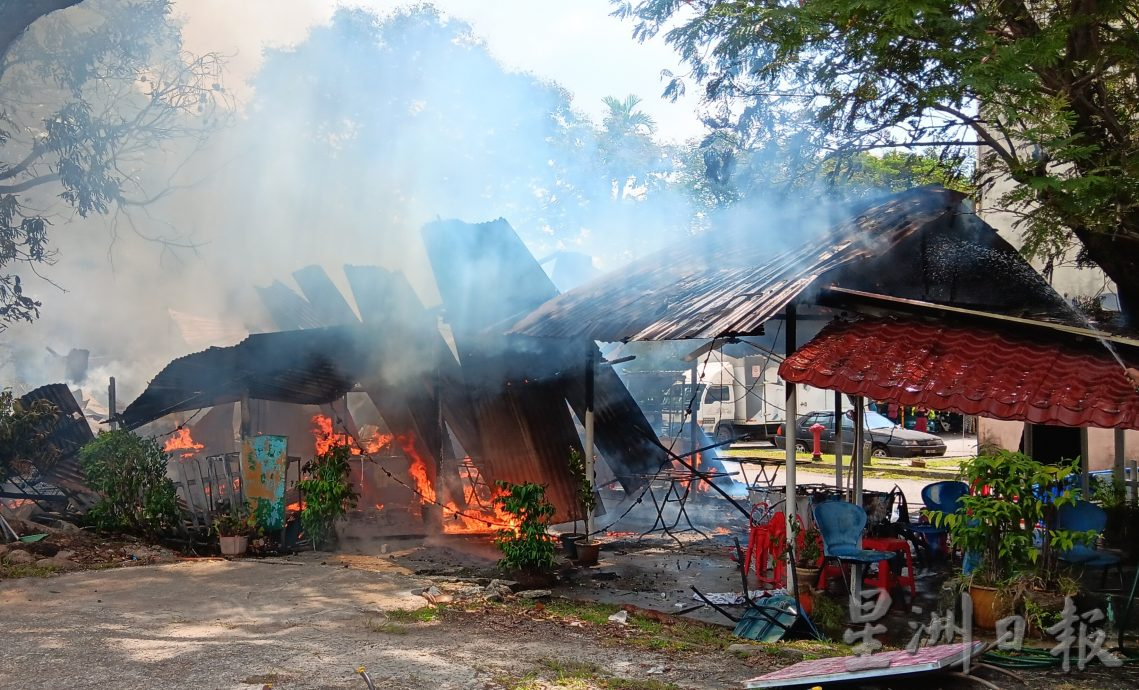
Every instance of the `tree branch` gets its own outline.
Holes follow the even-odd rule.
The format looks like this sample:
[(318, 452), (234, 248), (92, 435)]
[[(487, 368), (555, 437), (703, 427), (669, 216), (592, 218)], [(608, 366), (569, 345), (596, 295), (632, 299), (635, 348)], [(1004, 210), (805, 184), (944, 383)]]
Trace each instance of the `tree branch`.
[(0, 194), (12, 194), (22, 192), (40, 185), (59, 180), (58, 174), (52, 173), (35, 177), (10, 185), (0, 185)]

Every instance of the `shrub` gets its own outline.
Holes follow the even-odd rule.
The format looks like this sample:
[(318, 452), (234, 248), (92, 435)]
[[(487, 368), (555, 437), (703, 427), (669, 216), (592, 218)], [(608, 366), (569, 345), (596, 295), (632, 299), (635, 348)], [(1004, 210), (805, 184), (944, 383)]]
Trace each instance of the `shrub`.
[(58, 452), (46, 442), (47, 432), (55, 422), (58, 415), (57, 408), (46, 400), (39, 400), (25, 407), (10, 389), (2, 389), (0, 393), (0, 482), (12, 477), (28, 477), (34, 475), (35, 470), (46, 471), (57, 460)]
[(304, 468), (305, 478), (298, 481), (297, 487), (303, 495), (304, 505), (301, 514), (302, 528), (316, 547), (332, 543), (335, 537), (334, 524), (356, 505), (358, 497), (349, 482), (351, 452), (348, 446), (338, 445), (312, 459)]
[[(974, 492), (959, 500), (957, 512), (950, 514), (930, 513), (933, 524), (946, 527), (954, 545), (979, 562), (971, 574), (977, 585), (1001, 586), (1015, 575), (1036, 574), (1049, 584), (1057, 577), (1056, 554), (1093, 535), (1054, 528), (1057, 507), (1075, 503), (1080, 493), (1065, 480), (1078, 468), (1078, 460), (1055, 466), (1045, 465), (1021, 453), (1002, 450), (990, 455), (982, 455), (963, 464), (960, 472)], [(1039, 522), (1046, 527), (1040, 532), (1035, 531)]]
[(100, 530), (138, 534), (152, 539), (182, 528), (174, 485), (166, 475), (168, 456), (156, 440), (142, 438), (124, 429), (101, 433), (80, 450), (79, 459), (89, 485), (101, 498), (87, 513), (87, 521)]
[(544, 486), (532, 483), (514, 484), (498, 480), (497, 485), (507, 493), (495, 498), (496, 503), (502, 506), (503, 510), (517, 519), (517, 528), (499, 530), (495, 542), (504, 555), (498, 564), (505, 569), (537, 574), (549, 572), (553, 568), (556, 553), (553, 539), (547, 532), (556, 510), (546, 499)]

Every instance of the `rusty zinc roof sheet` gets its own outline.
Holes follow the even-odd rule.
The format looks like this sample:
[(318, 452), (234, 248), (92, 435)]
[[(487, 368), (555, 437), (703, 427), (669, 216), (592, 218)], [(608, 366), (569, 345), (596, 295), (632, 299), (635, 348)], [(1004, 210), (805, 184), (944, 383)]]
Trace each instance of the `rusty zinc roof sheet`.
[[(1099, 341), (1058, 333), (1025, 332), (1007, 327), (941, 320), (935, 323), (909, 319), (887, 318), (850, 321), (834, 320), (812, 340), (784, 361), (778, 372), (785, 380), (854, 395), (1002, 419), (1063, 426), (1139, 429), (1139, 394), (1129, 385), (1118, 362)], [(1139, 365), (1139, 357), (1129, 350), (1122, 353), (1129, 366)]]
[[(764, 323), (827, 272), (854, 261), (882, 255), (922, 227), (957, 210), (963, 195), (938, 187), (917, 188), (843, 212), (821, 237), (802, 236), (789, 248), (777, 251), (768, 237), (761, 237), (750, 228), (708, 232), (639, 260), (547, 302), (513, 325), (513, 333), (542, 337), (587, 336), (600, 341), (659, 340), (723, 337), (757, 333)], [(784, 236), (795, 230), (789, 225)]]
[(20, 397), (21, 403), (28, 405), (39, 400), (46, 400), (56, 407), (57, 413), (55, 419), (39, 430), (46, 433), (45, 442), (55, 447), (59, 452), (59, 457), (51, 466), (40, 468), (43, 481), (57, 486), (72, 494), (86, 492), (86, 481), (76, 455), (82, 446), (95, 437), (70, 388), (64, 383), (44, 385)]

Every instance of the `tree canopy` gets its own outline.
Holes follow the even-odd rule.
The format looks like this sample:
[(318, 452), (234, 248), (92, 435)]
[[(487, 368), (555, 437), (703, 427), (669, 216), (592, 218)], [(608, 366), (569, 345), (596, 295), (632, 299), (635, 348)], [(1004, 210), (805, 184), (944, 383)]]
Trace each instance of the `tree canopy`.
[(1087, 0), (914, 2), (910, 0), (764, 0), (730, 1), (614, 0), (615, 14), (634, 20), (634, 35), (642, 39), (662, 33), (678, 51), (691, 72), (672, 76), (665, 94), (679, 94), (690, 81), (701, 84), (712, 127), (766, 142), (791, 141), (816, 155), (802, 160), (831, 160), (875, 150), (903, 147), (932, 153), (938, 160), (975, 170), (982, 191), (1003, 179), (1012, 183), (996, 200), (1000, 208), (1017, 214), (1029, 256), (1057, 258), (1075, 241), (1082, 245), (1082, 258), (1099, 266), (1117, 285), (1122, 307), (1133, 320), (1139, 313), (1139, 152), (1133, 132), (1139, 115), (1139, 10), (1131, 0)]
[(314, 27), (301, 43), (270, 51), (252, 83), (254, 90), (246, 120), (233, 132), (234, 150), (241, 151), (240, 176), (258, 175), (259, 191), (254, 196), (235, 189), (260, 226), (324, 227), (334, 229), (337, 246), (382, 247), (384, 259), (400, 253), (424, 221), (439, 216), (477, 220), (505, 217), (539, 256), (560, 249), (582, 250), (599, 257), (641, 244), (656, 245), (664, 235), (688, 229), (688, 190), (669, 175), (681, 161), (676, 152), (652, 139), (652, 122), (639, 110), (637, 97), (611, 98), (603, 123), (593, 123), (573, 107), (571, 94), (556, 83), (502, 66), (468, 24), (426, 5), (414, 5), (381, 16), (364, 9), (339, 9), (328, 24)]
[(41, 303), (25, 293), (15, 269), (21, 265), (31, 268), (54, 259), (48, 229), (74, 214), (84, 217), (149, 203), (169, 188), (147, 188), (145, 171), (175, 142), (203, 137), (226, 96), (219, 79), (221, 63), (217, 55), (191, 56), (183, 51), (179, 26), (171, 18), (170, 0), (87, 0), (82, 3), (38, 0), (0, 4), (0, 17), (14, 22), (0, 38), (0, 331), (12, 322), (36, 318)]

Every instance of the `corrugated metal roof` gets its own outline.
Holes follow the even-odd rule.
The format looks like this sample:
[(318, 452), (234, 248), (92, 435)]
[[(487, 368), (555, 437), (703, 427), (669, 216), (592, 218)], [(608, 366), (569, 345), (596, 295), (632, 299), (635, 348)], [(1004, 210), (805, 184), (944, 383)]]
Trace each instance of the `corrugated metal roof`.
[(356, 325), (252, 335), (237, 345), (223, 348), (215, 347), (174, 360), (151, 381), (146, 390), (121, 413), (119, 420), (128, 428), (134, 428), (173, 412), (197, 409), (240, 400), (247, 391), (251, 398), (298, 404), (324, 404), (343, 396), (367, 371), (380, 369), (383, 358), (382, 339), (374, 327)]
[(541, 337), (587, 337), (602, 341), (659, 340), (724, 337), (757, 333), (764, 323), (822, 275), (853, 261), (884, 255), (918, 229), (957, 210), (963, 195), (936, 186), (911, 190), (849, 211), (820, 238), (805, 236), (797, 246), (773, 253), (773, 243), (755, 235), (753, 228), (713, 231), (648, 256), (547, 302), (513, 325), (513, 333)]
[[(1065, 426), (1139, 429), (1139, 395), (1126, 379), (1121, 366), (1097, 339), (1035, 329), (1030, 333), (1008, 324), (990, 324), (943, 318), (935, 322), (895, 318), (832, 322), (815, 338), (785, 360), (778, 371), (785, 380), (870, 398), (1010, 420)], [(1139, 364), (1134, 350), (1123, 351), (1129, 366)]]
[[(549, 472), (546, 481), (557, 481), (555, 492), (571, 491), (566, 472), (569, 448), (582, 449), (565, 404), (582, 420), (585, 412), (585, 370), (588, 353), (600, 358), (596, 345), (584, 337), (556, 340), (500, 335), (500, 327), (516, 315), (530, 310), (558, 293), (555, 286), (508, 224), (501, 220), (476, 225), (453, 221), (436, 222), (424, 227), (424, 239), (444, 304), (446, 320), (452, 327), (466, 386), (479, 411), (480, 431), (485, 444), (500, 444), (504, 440), (487, 436), (508, 434), (513, 425), (532, 449), (528, 458), (519, 447), (508, 454), (521, 465), (505, 470), (512, 476), (532, 476), (534, 463)], [(601, 368), (595, 378), (595, 436), (597, 449), (627, 491), (641, 486), (644, 475), (657, 471), (667, 460), (664, 452), (649, 441), (656, 436), (638, 406), (613, 370)], [(548, 410), (536, 416), (532, 410)], [(490, 419), (502, 427), (487, 424)]]
[(21, 403), (26, 406), (36, 401), (45, 400), (57, 408), (57, 418), (39, 431), (47, 433), (45, 441), (59, 452), (59, 457), (51, 466), (39, 468), (42, 480), (72, 490), (82, 490), (86, 481), (77, 459), (77, 453), (85, 444), (95, 437), (73, 394), (65, 383), (44, 385), (20, 397)]

